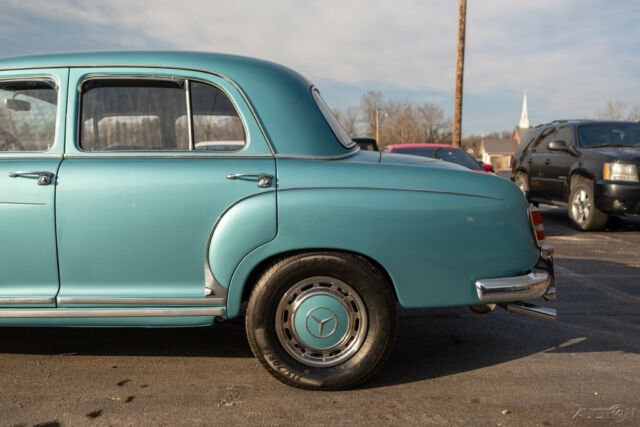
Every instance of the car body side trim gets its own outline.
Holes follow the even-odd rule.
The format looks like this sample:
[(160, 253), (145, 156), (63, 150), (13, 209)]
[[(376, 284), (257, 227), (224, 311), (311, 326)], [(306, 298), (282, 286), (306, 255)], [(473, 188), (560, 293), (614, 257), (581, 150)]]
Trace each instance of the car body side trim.
[(164, 305), (171, 306), (212, 306), (225, 304), (225, 298), (214, 297), (192, 298), (105, 298), (83, 297), (57, 297), (58, 304), (81, 304), (86, 305), (90, 304), (109, 305), (147, 305), (160, 306)]
[(83, 153), (65, 154), (63, 158), (72, 158), (76, 159), (81, 158), (164, 158), (273, 158), (273, 156), (269, 154), (249, 154), (227, 153), (209, 153), (194, 151), (180, 151), (160, 153), (155, 153), (135, 151), (129, 152), (117, 152), (89, 153), (85, 154)]
[(0, 299), (0, 305), (15, 304), (51, 304), (55, 303), (55, 298), (51, 297), (4, 297)]
[(405, 191), (412, 192), (432, 193), (456, 195), (491, 199), (498, 200), (503, 200), (502, 198), (486, 195), (451, 191), (415, 188), (395, 187), (369, 186), (350, 186), (307, 186), (278, 188), (278, 191), (301, 190), (311, 190), (334, 189), (350, 189), (373, 190)]
[(0, 318), (94, 318), (115, 317), (119, 318), (126, 317), (171, 317), (194, 316), (223, 316), (225, 312), (225, 308), (205, 308), (185, 309), (183, 308), (161, 309), (77, 309), (55, 308), (57, 309), (18, 309), (0, 310)]

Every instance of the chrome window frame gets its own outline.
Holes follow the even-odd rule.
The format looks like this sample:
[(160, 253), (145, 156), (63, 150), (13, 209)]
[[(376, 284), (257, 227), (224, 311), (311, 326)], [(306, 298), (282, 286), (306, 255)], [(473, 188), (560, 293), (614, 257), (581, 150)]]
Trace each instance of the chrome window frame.
[[(65, 157), (84, 157), (88, 156), (105, 157), (138, 157), (143, 153), (147, 153), (147, 157), (163, 156), (182, 157), (186, 154), (201, 157), (238, 156), (240, 151), (248, 147), (249, 134), (247, 124), (240, 113), (238, 106), (233, 97), (219, 85), (203, 79), (156, 74), (126, 74), (89, 74), (80, 80), (77, 87), (78, 95), (78, 102), (76, 126), (76, 140), (73, 144), (80, 154), (74, 155), (65, 155)], [(83, 85), (89, 80), (152, 80), (172, 82), (182, 81), (184, 86), (189, 145), (189, 150), (113, 150), (100, 150), (94, 151), (86, 150), (81, 147), (83, 95)], [(196, 82), (214, 87), (226, 96), (233, 106), (238, 118), (242, 124), (244, 136), (244, 145), (237, 150), (213, 151), (195, 149), (193, 126), (191, 94), (191, 82)]]
[[(56, 114), (54, 122), (55, 127), (54, 132), (53, 142), (48, 150), (32, 150), (10, 151), (0, 151), (0, 157), (29, 157), (46, 155), (51, 152), (56, 145), (59, 135), (60, 105), (60, 98), (59, 93), (61, 84), (57, 77), (49, 75), (29, 75), (28, 77), (24, 76), (6, 77), (0, 77), (0, 82), (11, 81), (38, 81), (47, 80), (54, 83), (54, 89), (56, 92)], [(55, 157), (62, 156), (61, 154), (54, 154)]]
[[(321, 94), (318, 88), (313, 84), (310, 88), (312, 97), (325, 121), (340, 144), (346, 149), (350, 150), (357, 144), (347, 133), (333, 113)], [(349, 141), (343, 141), (339, 134), (340, 129), (344, 134)], [(340, 128), (337, 131), (332, 124), (332, 117)], [(325, 111), (325, 106), (326, 108), (329, 111)], [(328, 114), (332, 115), (329, 118)]]

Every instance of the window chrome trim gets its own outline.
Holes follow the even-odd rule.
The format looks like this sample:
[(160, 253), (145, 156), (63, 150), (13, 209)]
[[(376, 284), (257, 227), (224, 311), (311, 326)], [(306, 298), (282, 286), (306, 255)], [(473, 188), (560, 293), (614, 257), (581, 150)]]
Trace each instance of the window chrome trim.
[(255, 109), (244, 91), (235, 81), (224, 74), (206, 69), (190, 67), (180, 67), (168, 65), (164, 66), (145, 64), (90, 64), (88, 63), (71, 66), (67, 65), (59, 65), (28, 67), (13, 67), (3, 68), (2, 71), (34, 70), (38, 69), (65, 68), (71, 69), (99, 67), (108, 68), (134, 68), (161, 69), (189, 71), (202, 73), (212, 75), (225, 80), (229, 83), (236, 89), (247, 105), (255, 120), (271, 153), (275, 155), (276, 151)]
[(70, 308), (40, 309), (19, 309), (0, 309), (0, 318), (96, 318), (129, 317), (171, 317), (194, 316), (212, 316), (217, 317), (224, 316), (225, 312), (225, 308), (182, 308), (160, 309), (81, 309)]
[[(28, 76), (22, 76), (0, 77), (0, 82), (7, 81), (20, 81), (43, 80), (48, 80), (54, 82), (54, 89), (56, 92), (56, 106), (55, 104), (56, 113), (54, 127), (55, 125), (53, 143), (48, 150), (30, 151), (25, 150), (21, 151), (0, 151), (0, 157), (4, 157), (10, 155), (18, 155), (22, 154), (26, 155), (43, 153), (41, 155), (52, 155), (50, 153), (56, 145), (59, 135), (59, 129), (58, 122), (61, 118), (62, 114), (60, 114), (60, 89), (61, 85), (57, 76), (47, 75), (30, 75)], [(68, 100), (66, 100), (64, 108), (66, 112)], [(64, 148), (64, 141), (61, 142)], [(7, 69), (3, 69), (0, 71), (4, 71)]]
[[(193, 125), (192, 110), (191, 93), (190, 89), (191, 83), (189, 80), (185, 80), (185, 87), (186, 109), (186, 113), (188, 133), (188, 139), (189, 151), (194, 151), (194, 144), (195, 146), (194, 138)], [(245, 145), (246, 147), (246, 140)]]
[(277, 159), (291, 159), (314, 160), (337, 160), (349, 157), (355, 154), (361, 150), (357, 145), (352, 150), (346, 153), (338, 155), (329, 155), (325, 156), (317, 155), (306, 155), (284, 154), (276, 154), (274, 157)]
[[(118, 74), (96, 73), (94, 74), (87, 74), (79, 81), (77, 89), (78, 93), (77, 130), (76, 141), (73, 142), (74, 147), (80, 152), (96, 153), (111, 152), (103, 150), (98, 151), (84, 150), (80, 145), (80, 138), (82, 130), (82, 109), (83, 105), (82, 90), (84, 83), (90, 80), (153, 80), (171, 82), (183, 82), (185, 92), (187, 109), (186, 113), (187, 119), (189, 138), (189, 150), (171, 150), (171, 152), (182, 153), (193, 151), (201, 152), (206, 150), (195, 150), (195, 145), (193, 129), (193, 119), (191, 115), (192, 106), (190, 88), (192, 82), (196, 82), (215, 87), (218, 90), (223, 93), (232, 104), (243, 127), (244, 139), (244, 144), (241, 149), (231, 151), (236, 153), (248, 147), (249, 131), (247, 123), (240, 115), (238, 106), (231, 95), (221, 87), (219, 85), (203, 79), (150, 74)], [(204, 72), (213, 75), (231, 83), (245, 101), (258, 125), (272, 154), (274, 152), (263, 128), (246, 96), (234, 82), (224, 76), (209, 72)], [(153, 150), (129, 150), (126, 152), (141, 153), (149, 152)], [(130, 67), (114, 66), (107, 66), (109, 67), (123, 69)], [(174, 68), (169, 67), (169, 69), (182, 70), (188, 70), (190, 69)], [(157, 67), (143, 67), (146, 68), (159, 68)], [(217, 152), (211, 152), (208, 154), (213, 154)]]

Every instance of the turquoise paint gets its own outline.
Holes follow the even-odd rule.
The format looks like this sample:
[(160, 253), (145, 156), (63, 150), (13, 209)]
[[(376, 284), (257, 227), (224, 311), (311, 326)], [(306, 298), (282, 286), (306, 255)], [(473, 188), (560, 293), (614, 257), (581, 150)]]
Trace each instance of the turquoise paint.
[[(208, 259), (217, 280), (228, 288), (228, 318), (239, 315), (242, 293), (252, 270), (267, 258), (289, 251), (329, 249), (357, 252), (376, 260), (389, 273), (401, 304), (406, 307), (454, 306), (479, 303), (473, 283), (478, 279), (522, 274), (537, 262), (538, 255), (526, 213), (527, 202), (515, 185), (499, 177), (473, 173), (452, 164), (418, 157), (348, 151), (339, 144), (312, 99), (310, 82), (291, 70), (269, 62), (227, 55), (160, 52), (126, 52), (43, 56), (0, 60), (0, 76), (53, 75), (60, 84), (57, 140), (50, 153), (77, 154), (78, 84), (92, 74), (172, 76), (206, 81), (221, 88), (231, 98), (245, 124), (249, 144), (231, 157), (161, 158), (162, 152), (148, 152), (144, 158), (75, 158), (26, 160), (0, 154), (0, 219), (4, 227), (0, 237), (12, 245), (1, 248), (0, 296), (53, 296), (58, 291), (53, 215), (55, 201), (61, 297), (202, 297), (204, 293), (204, 260)], [(166, 318), (44, 319), (0, 319), (2, 325), (125, 326), (195, 326), (212, 324), (211, 316)], [(29, 186), (29, 179), (9, 180), (5, 174), (18, 167), (26, 169), (59, 169), (55, 186)], [(253, 180), (226, 180), (230, 173), (277, 173), (273, 187), (261, 190)], [(341, 160), (304, 160), (279, 157), (276, 164), (265, 136), (269, 138), (277, 154), (300, 156), (346, 156)], [(16, 246), (23, 257), (14, 257), (6, 248)], [(40, 252), (27, 251), (35, 241)], [(210, 248), (206, 244), (217, 221)]]
[(221, 218), (215, 228), (210, 245), (209, 260), (210, 265), (216, 279), (222, 286), (228, 287), (233, 271), (242, 258), (257, 247), (273, 239), (276, 235), (276, 199), (274, 191), (253, 196), (239, 202), (229, 209)]
[(348, 329), (349, 321), (347, 312), (342, 304), (335, 298), (324, 295), (316, 295), (304, 300), (296, 310), (294, 315), (293, 324), (296, 332), (304, 344), (317, 349), (323, 349), (331, 347), (340, 342), (344, 337)]
[[(252, 173), (261, 172), (275, 174), (274, 159), (232, 158), (168, 158), (112, 159), (65, 159), (60, 168), (57, 196), (57, 225), (60, 262), (61, 297), (173, 297), (196, 298), (204, 296), (204, 264), (209, 236), (218, 217), (230, 206), (244, 197), (269, 190), (258, 188), (256, 181), (225, 179), (228, 174), (241, 172)], [(271, 191), (261, 198), (271, 198), (275, 204), (275, 193)], [(275, 225), (275, 209), (269, 217)]]
[[(2, 263), (0, 270), (0, 297), (54, 297), (59, 288), (55, 234), (54, 211), (55, 177), (51, 185), (37, 185), (37, 177), (25, 177), (9, 178), (8, 173), (18, 171), (47, 171), (57, 174), (61, 159), (51, 158), (29, 159), (21, 158), (19, 153), (2, 152), (0, 158), (0, 259)], [(54, 144), (46, 154), (55, 154), (62, 153), (64, 143), (67, 84), (68, 69), (44, 69), (19, 72), (0, 72), (0, 79), (11, 78), (47, 77), (56, 81), (58, 89), (58, 103)], [(52, 304), (30, 305), (46, 307)]]
[(538, 256), (526, 211), (527, 203), (519, 189), (510, 182), (499, 177), (468, 172), (441, 162), (424, 162), (411, 166), (402, 166), (398, 158), (391, 164), (377, 163), (379, 156), (363, 153), (344, 160), (332, 161), (278, 160), (279, 181), (278, 204), (278, 237), (252, 252), (239, 264), (232, 279), (228, 298), (228, 316), (238, 315), (243, 286), (252, 269), (263, 260), (280, 253), (302, 249), (333, 249), (360, 253), (377, 261), (390, 275), (400, 302), (404, 307), (427, 307), (479, 304), (474, 284), (477, 279), (521, 275), (536, 263)]

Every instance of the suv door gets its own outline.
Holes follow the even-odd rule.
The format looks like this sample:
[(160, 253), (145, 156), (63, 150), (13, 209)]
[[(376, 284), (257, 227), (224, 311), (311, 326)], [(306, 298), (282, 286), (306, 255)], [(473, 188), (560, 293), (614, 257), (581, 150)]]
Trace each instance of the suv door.
[[(275, 160), (249, 107), (237, 89), (228, 80), (204, 73), (160, 69), (130, 68), (73, 69), (70, 78), (76, 90), (70, 91), (71, 104), (75, 109), (69, 117), (79, 121), (78, 126), (69, 126), (65, 159), (60, 169), (61, 183), (58, 192), (58, 234), (61, 288), (58, 301), (61, 306), (96, 306), (116, 304), (190, 303), (205, 304), (204, 297), (228, 285), (210, 270), (209, 247), (213, 230), (219, 218), (233, 205), (256, 195), (263, 196), (260, 210), (255, 211), (255, 221), (264, 225), (250, 242), (235, 242), (235, 246), (250, 245), (246, 252), (276, 236), (275, 179)], [(207, 303), (223, 305), (225, 301), (218, 299)], [(249, 174), (231, 180), (233, 174)]]
[(59, 288), (54, 215), (56, 176), (62, 157), (63, 149), (68, 69), (40, 69), (31, 71), (23, 70), (0, 72), (0, 307), (52, 307)]
[(530, 156), (530, 182), (531, 198), (551, 200), (551, 196), (550, 185), (548, 175), (545, 175), (546, 169), (550, 163), (550, 153), (548, 149), (548, 143), (556, 139), (556, 131), (554, 130), (546, 135), (540, 140), (535, 142), (535, 145), (531, 151)]
[(567, 179), (570, 167), (573, 162), (575, 157), (566, 151), (548, 150), (548, 144), (553, 141), (564, 141), (569, 147), (573, 146), (574, 141), (573, 134), (573, 128), (569, 125), (560, 127), (554, 134), (552, 138), (545, 141), (546, 154), (545, 155), (545, 161), (542, 170), (542, 175), (544, 179), (545, 191), (547, 198), (557, 201), (566, 201), (568, 192), (568, 186)]

